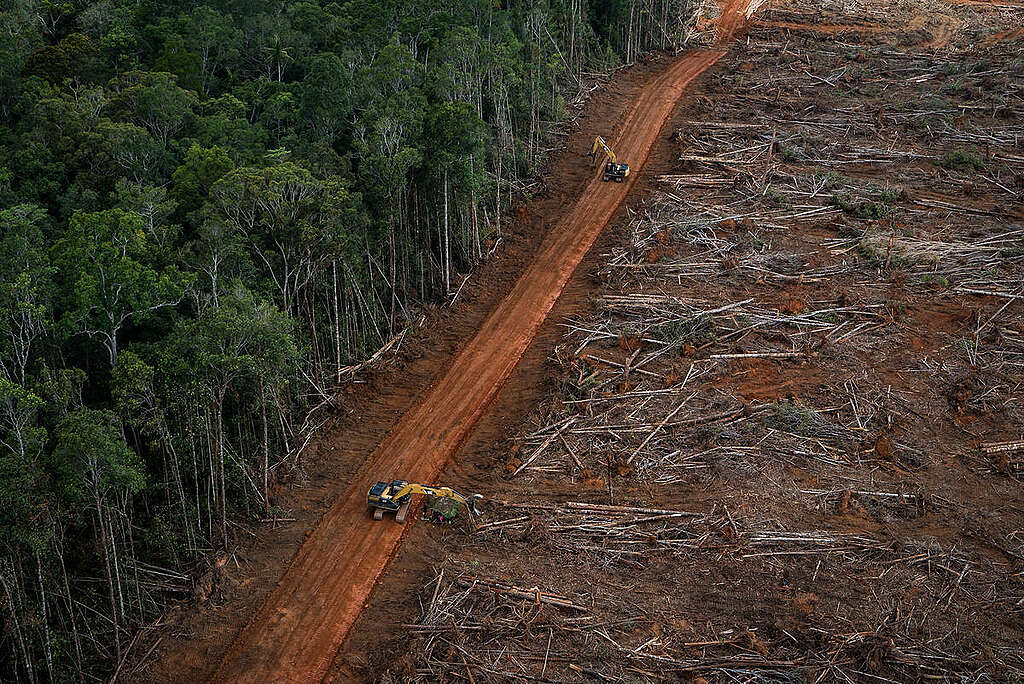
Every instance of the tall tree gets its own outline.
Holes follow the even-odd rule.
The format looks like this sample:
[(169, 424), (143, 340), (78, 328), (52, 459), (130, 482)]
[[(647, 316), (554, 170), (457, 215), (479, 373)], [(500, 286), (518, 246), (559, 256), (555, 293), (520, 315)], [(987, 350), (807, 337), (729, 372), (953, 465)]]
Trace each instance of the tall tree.
[(120, 76), (112, 85), (119, 94), (114, 104), (124, 108), (126, 116), (130, 117), (135, 123), (145, 128), (166, 147), (170, 137), (182, 129), (192, 112), (192, 108), (196, 101), (195, 95), (179, 87), (175, 76), (169, 73), (156, 73), (133, 71)]
[(119, 566), (119, 525), (114, 516), (123, 515), (126, 511), (115, 511), (122, 493), (138, 493), (145, 485), (144, 471), (139, 457), (124, 441), (119, 420), (112, 412), (82, 408), (68, 415), (57, 427), (56, 443), (52, 456), (52, 467), (65, 504), (77, 510), (80, 504), (87, 503), (91, 509), (93, 526), (101, 546), (113, 627), (115, 657), (120, 660), (122, 650), (121, 633), (127, 614), (122, 586), (124, 570)]
[(0, 212), (0, 373), (15, 383), (26, 385), (28, 368), (34, 343), (52, 327), (51, 301), (54, 270), (50, 264), (42, 228), (47, 216), (41, 208), (31, 205), (19, 205), (11, 209)]
[(174, 265), (159, 271), (146, 261), (151, 248), (142, 219), (138, 214), (115, 209), (97, 213), (78, 213), (71, 219), (66, 236), (54, 246), (54, 259), (60, 270), (63, 282), (65, 310), (62, 323), (66, 332), (85, 334), (100, 341), (108, 351), (110, 367), (116, 365), (121, 333), (128, 323), (143, 324), (159, 310), (177, 304), (194, 279), (193, 275), (179, 271)]
[[(198, 318), (185, 324), (179, 329), (174, 346), (165, 349), (164, 360), (177, 370), (173, 372), (199, 391), (193, 396), (204, 397), (212, 410), (213, 444), (212, 453), (217, 469), (210, 474), (214, 479), (222, 543), (228, 544), (228, 486), (227, 459), (230, 450), (224, 416), (229, 392), (242, 393), (246, 387), (259, 389), (255, 398), (261, 408), (263, 420), (263, 453), (262, 476), (263, 488), (259, 492), (265, 503), (269, 502), (267, 491), (269, 463), (269, 428), (266, 411), (269, 391), (279, 391), (299, 353), (291, 337), (289, 319), (271, 304), (259, 301), (246, 291), (240, 290), (223, 299), (219, 306), (209, 308)], [(244, 473), (246, 463), (238, 463)]]
[(322, 181), (314, 178), (310, 172), (292, 163), (287, 162), (262, 169), (248, 167), (237, 169), (223, 176), (211, 189), (210, 201), (215, 214), (242, 235), (250, 246), (254, 261), (277, 291), (280, 303), (285, 311), (296, 314), (302, 289), (313, 283), (323, 267), (333, 256), (353, 250), (364, 222), (359, 196), (349, 191), (340, 180)]

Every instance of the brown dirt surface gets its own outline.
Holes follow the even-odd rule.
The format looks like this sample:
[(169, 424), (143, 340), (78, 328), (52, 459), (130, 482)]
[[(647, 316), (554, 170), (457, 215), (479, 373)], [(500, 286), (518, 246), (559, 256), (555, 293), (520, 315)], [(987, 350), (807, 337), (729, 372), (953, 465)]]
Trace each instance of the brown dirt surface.
[(786, 29), (796, 32), (809, 32), (829, 34), (868, 33), (877, 33), (893, 30), (887, 27), (877, 25), (859, 24), (834, 24), (788, 21), (779, 21), (757, 20), (754, 25), (777, 29)]
[(1024, 10), (1024, 3), (1011, 2), (1003, 0), (944, 0), (951, 4), (974, 5), (988, 9), (998, 10), (1002, 9), (1007, 10)]
[(1000, 42), (1009, 41), (1020, 40), (1024, 39), (1024, 27), (1013, 29), (1008, 29), (996, 32), (987, 37), (983, 42), (983, 45), (989, 46), (994, 45)]
[(715, 31), (716, 40), (719, 45), (726, 45), (736, 38), (746, 25), (748, 20), (765, 0), (720, 0), (719, 5), (722, 13), (716, 22)]

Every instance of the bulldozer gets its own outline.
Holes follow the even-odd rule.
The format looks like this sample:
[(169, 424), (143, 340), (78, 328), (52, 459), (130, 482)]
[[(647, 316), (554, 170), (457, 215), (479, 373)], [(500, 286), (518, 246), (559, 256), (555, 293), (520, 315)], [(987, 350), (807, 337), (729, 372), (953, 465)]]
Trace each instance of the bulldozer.
[(483, 498), (481, 494), (474, 494), (468, 497), (449, 487), (419, 484), (396, 479), (389, 482), (379, 481), (369, 489), (367, 499), (368, 506), (373, 512), (374, 520), (381, 520), (385, 512), (396, 512), (396, 522), (403, 523), (407, 516), (412, 500), (412, 494), (419, 494), (452, 501), (457, 505), (465, 506), (472, 514), (480, 514), (475, 503)]
[(596, 136), (591, 150), (588, 155), (596, 162), (599, 149), (603, 150), (608, 160), (604, 167), (603, 181), (609, 181), (622, 182), (629, 176), (630, 172), (629, 166), (624, 163), (618, 163), (616, 154), (614, 152), (602, 137)]

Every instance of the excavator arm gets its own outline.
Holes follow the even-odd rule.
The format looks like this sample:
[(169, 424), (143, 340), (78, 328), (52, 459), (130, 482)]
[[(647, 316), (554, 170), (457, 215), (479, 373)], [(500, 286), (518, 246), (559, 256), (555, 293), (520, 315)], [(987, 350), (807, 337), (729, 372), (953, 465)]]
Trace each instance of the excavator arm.
[(596, 160), (598, 150), (602, 148), (612, 164), (617, 163), (617, 158), (613, 150), (608, 145), (602, 136), (596, 136), (589, 156), (590, 156)]
[(426, 485), (410, 483), (403, 486), (393, 498), (401, 500), (412, 494), (431, 495), (433, 496), (452, 499), (472, 510), (476, 510), (472, 499), (449, 487)]
[(600, 135), (595, 137), (589, 156), (596, 161), (599, 150), (603, 150), (608, 159), (604, 169), (603, 180), (608, 181), (613, 180), (621, 183), (629, 176), (630, 172), (629, 166), (624, 163), (618, 163), (616, 154)]

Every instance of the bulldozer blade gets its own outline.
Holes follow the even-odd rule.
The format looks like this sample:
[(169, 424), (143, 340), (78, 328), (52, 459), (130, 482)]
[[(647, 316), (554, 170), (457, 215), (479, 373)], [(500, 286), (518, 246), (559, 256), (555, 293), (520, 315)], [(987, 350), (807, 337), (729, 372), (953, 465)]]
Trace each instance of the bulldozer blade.
[(404, 523), (410, 508), (411, 504), (411, 498), (403, 503), (398, 510), (396, 514), (396, 522), (400, 523)]

